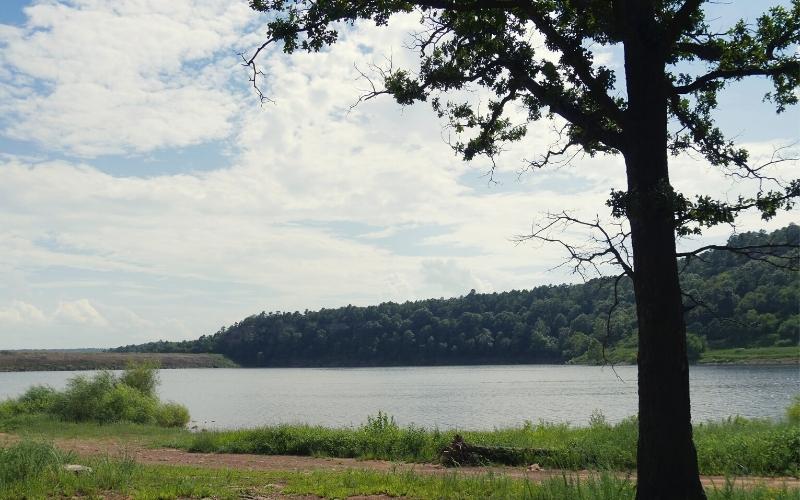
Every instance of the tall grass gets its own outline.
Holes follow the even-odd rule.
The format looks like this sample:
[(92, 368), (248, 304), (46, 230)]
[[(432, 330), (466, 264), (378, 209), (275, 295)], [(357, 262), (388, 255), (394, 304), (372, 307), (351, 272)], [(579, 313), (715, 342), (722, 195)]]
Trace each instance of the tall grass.
[[(577, 428), (564, 424), (526, 422), (524, 426), (487, 431), (442, 431), (411, 426), (400, 428), (390, 416), (380, 413), (375, 417), (370, 417), (362, 426), (354, 428), (332, 428), (304, 425), (282, 425), (230, 431), (213, 431), (181, 436), (168, 445), (198, 452), (304, 455), (411, 461), (416, 462), (436, 462), (442, 449), (451, 442), (456, 434), (461, 434), (468, 443), (487, 446), (500, 446), (514, 448), (513, 453), (506, 454), (505, 465), (537, 464), (552, 469), (636, 470), (637, 420), (630, 418), (611, 425), (599, 414), (594, 417), (589, 427)], [(695, 425), (694, 433), (701, 473), (708, 474), (765, 475), (800, 475), (800, 427), (789, 423), (736, 417), (722, 422)]]
[(11, 399), (0, 403), (0, 418), (44, 414), (69, 422), (83, 422), (92, 421), (100, 423), (127, 422), (175, 427), (185, 426), (189, 420), (189, 414), (186, 408), (175, 403), (161, 403), (155, 392), (158, 382), (157, 368), (151, 364), (140, 364), (131, 366), (118, 376), (108, 371), (101, 371), (92, 376), (78, 375), (70, 379), (64, 392), (45, 386), (33, 386), (17, 399)]

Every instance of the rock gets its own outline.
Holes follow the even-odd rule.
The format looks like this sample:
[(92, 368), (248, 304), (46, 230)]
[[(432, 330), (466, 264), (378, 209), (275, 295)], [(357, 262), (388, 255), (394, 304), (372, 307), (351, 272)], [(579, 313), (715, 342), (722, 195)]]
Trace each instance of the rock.
[(77, 464), (68, 464), (63, 466), (64, 470), (75, 473), (75, 474), (90, 473), (94, 470), (90, 467)]

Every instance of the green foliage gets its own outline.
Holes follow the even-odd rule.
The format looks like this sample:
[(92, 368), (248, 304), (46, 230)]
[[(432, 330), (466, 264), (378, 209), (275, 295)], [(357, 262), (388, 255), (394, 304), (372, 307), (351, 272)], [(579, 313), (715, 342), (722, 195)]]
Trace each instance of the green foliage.
[(131, 363), (120, 377), (120, 382), (125, 385), (135, 389), (142, 394), (149, 396), (155, 396), (155, 389), (159, 383), (158, 376), (158, 364), (153, 362), (147, 362), (143, 363)]
[(706, 343), (705, 339), (696, 335), (691, 333), (687, 333), (687, 357), (690, 362), (695, 362), (699, 360), (702, 354), (706, 348)]
[(800, 426), (800, 395), (795, 395), (793, 401), (787, 409), (786, 414), (788, 422), (796, 426)]
[[(416, 427), (401, 428), (386, 414), (380, 413), (375, 417), (369, 417), (367, 423), (356, 429), (341, 429), (302, 425), (282, 425), (252, 429), (229, 431), (212, 431), (197, 433), (185, 447), (190, 451), (203, 452), (247, 453), (275, 455), (300, 455), (414, 461), (433, 461), (452, 437), (452, 432), (446, 435), (436, 430), (430, 431)], [(177, 447), (185, 444), (176, 442)]]
[(175, 403), (163, 403), (156, 409), (155, 420), (158, 425), (164, 427), (183, 427), (187, 425), (190, 419), (189, 411), (185, 406)]
[[(636, 311), (631, 283), (624, 279), (619, 286), (619, 304), (612, 315), (610, 335), (606, 328), (607, 313), (614, 301), (611, 279), (597, 279), (581, 285), (541, 286), (531, 290), (486, 294), (473, 293), (453, 299), (432, 299), (399, 304), (390, 302), (368, 307), (346, 307), (316, 311), (261, 313), (195, 341), (175, 343), (161, 342), (123, 348), (119, 350), (219, 352), (245, 366), (332, 366), (568, 362), (589, 364), (635, 362), (637, 354)], [(687, 347), (690, 359), (695, 362), (711, 349), (716, 353), (722, 348), (796, 345), (800, 329), (800, 315), (796, 309), (800, 299), (800, 282), (792, 272), (728, 252), (710, 250), (700, 257), (681, 260), (683, 289), (703, 306), (687, 298)], [(777, 242), (800, 244), (800, 227), (793, 224), (771, 233), (759, 232), (737, 234), (728, 241), (733, 246), (761, 245)], [(789, 248), (776, 254), (790, 257)]]
[(169, 427), (185, 426), (189, 420), (189, 414), (187, 408), (175, 403), (161, 404), (155, 394), (155, 388), (158, 381), (156, 368), (152, 365), (132, 365), (118, 377), (108, 371), (100, 371), (92, 377), (78, 375), (68, 380), (66, 389), (62, 392), (43, 386), (34, 386), (18, 398), (0, 403), (0, 419), (23, 415), (48, 414), (68, 422), (81, 422), (92, 421), (105, 424), (115, 422), (129, 422), (141, 424), (156, 424)]
[(108, 414), (103, 407), (117, 382), (113, 374), (107, 371), (100, 371), (91, 378), (84, 375), (76, 375), (68, 381), (66, 389), (54, 409), (54, 413), (64, 420), (73, 421), (79, 421), (96, 420), (102, 422), (110, 421), (105, 418)]
[[(170, 446), (206, 453), (246, 453), (276, 455), (302, 455), (423, 462), (437, 462), (442, 449), (459, 433), (470, 444), (513, 448), (503, 463), (509, 465), (522, 465), (537, 463), (548, 469), (579, 470), (583, 469), (632, 471), (636, 469), (637, 419), (629, 418), (615, 424), (609, 424), (601, 413), (595, 412), (588, 427), (574, 427), (564, 424), (526, 422), (524, 426), (487, 431), (431, 430), (413, 426), (400, 427), (386, 414), (370, 417), (364, 425), (356, 428), (330, 428), (301, 425), (282, 425), (245, 430), (200, 432), (185, 440), (182, 436), (166, 443)], [(735, 418), (721, 422), (696, 425), (694, 435), (702, 474), (764, 475), (786, 474), (793, 475), (800, 473), (800, 427), (786, 423)]]
[(701, 357), (701, 363), (725, 364), (734, 363), (750, 363), (763, 364), (789, 362), (797, 363), (800, 359), (800, 346), (792, 346), (788, 347), (759, 347), (741, 348), (706, 350)]
[(797, 475), (800, 471), (800, 427), (789, 424), (777, 424), (767, 420), (747, 419), (735, 417), (722, 422), (701, 424), (695, 428), (695, 443), (697, 447), (700, 470), (706, 473), (744, 475), (750, 474), (773, 475)]

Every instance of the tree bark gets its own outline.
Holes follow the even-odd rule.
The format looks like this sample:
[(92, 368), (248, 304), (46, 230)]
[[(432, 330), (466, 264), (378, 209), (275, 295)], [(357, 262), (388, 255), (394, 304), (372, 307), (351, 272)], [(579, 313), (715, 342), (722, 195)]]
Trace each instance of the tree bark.
[(634, 261), (634, 282), (639, 334), (638, 373), (639, 405), (639, 434), (637, 462), (637, 500), (670, 499), (706, 499), (699, 477), (696, 453), (692, 437), (686, 333), (676, 257), (672, 190), (669, 183), (667, 151), (667, 89), (660, 28), (656, 23), (651, 0), (628, 0), (624, 7), (626, 31), (624, 42), (626, 81), (629, 102), (624, 129), (624, 149), (629, 197), (628, 206)]

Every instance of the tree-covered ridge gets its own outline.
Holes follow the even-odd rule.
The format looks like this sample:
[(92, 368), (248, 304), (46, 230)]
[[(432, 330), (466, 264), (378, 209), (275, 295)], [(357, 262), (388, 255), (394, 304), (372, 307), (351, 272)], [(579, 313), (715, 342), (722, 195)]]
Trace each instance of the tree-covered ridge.
[[(634, 357), (637, 340), (636, 314), (630, 280), (621, 280), (617, 288), (618, 303), (607, 324), (609, 310), (614, 303), (614, 278), (598, 278), (582, 284), (540, 286), (533, 289), (486, 294), (472, 292), (462, 297), (398, 303), (389, 302), (367, 307), (352, 306), (301, 312), (262, 312), (195, 341), (154, 343), (118, 348), (123, 351), (172, 352), (213, 352), (223, 354), (244, 366), (342, 366), (565, 362), (601, 362), (604, 343), (608, 350), (628, 351)], [(713, 348), (796, 345), (800, 328), (800, 283), (797, 272), (785, 268), (797, 260), (796, 251), (787, 247), (776, 252), (785, 258), (767, 263), (728, 251), (713, 249), (681, 261), (681, 279), (685, 297), (690, 353), (696, 357), (706, 345)], [(731, 236), (729, 246), (741, 247), (780, 243), (800, 244), (800, 226), (793, 224), (772, 233), (752, 232)]]

